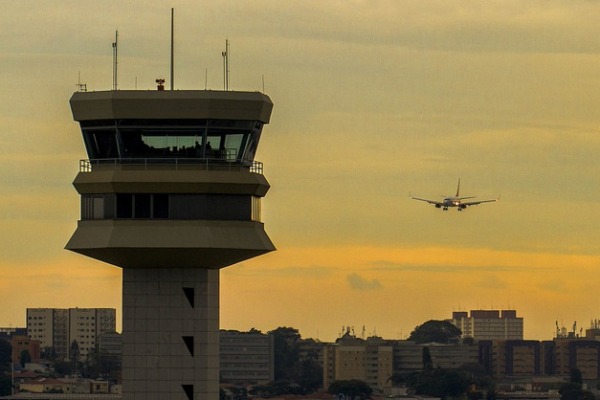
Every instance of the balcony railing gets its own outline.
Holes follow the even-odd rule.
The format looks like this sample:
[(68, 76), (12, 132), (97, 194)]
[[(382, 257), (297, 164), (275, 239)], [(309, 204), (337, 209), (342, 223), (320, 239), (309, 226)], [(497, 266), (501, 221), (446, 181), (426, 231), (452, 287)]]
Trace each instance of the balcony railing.
[(258, 161), (233, 162), (229, 161), (225, 161), (221, 158), (216, 159), (204, 158), (105, 158), (101, 159), (80, 159), (79, 172), (91, 172), (95, 170), (122, 168), (125, 169), (144, 169), (189, 170), (222, 170), (233, 171), (248, 170), (253, 173), (263, 174), (263, 163)]

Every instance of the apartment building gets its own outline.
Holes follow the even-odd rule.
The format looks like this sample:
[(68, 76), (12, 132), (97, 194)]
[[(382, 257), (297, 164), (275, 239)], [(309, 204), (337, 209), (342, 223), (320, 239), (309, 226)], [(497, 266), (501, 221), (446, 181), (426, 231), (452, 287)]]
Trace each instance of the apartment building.
[(554, 358), (554, 374), (568, 377), (572, 369), (577, 368), (581, 373), (584, 380), (593, 380), (600, 379), (600, 341), (580, 338), (560, 338), (553, 341), (551, 347)]
[(492, 341), (484, 340), (479, 342), (480, 360), (480, 364), (496, 379), (527, 377), (535, 376), (543, 374), (544, 368), (544, 353), (542, 345), (539, 341), (520, 340), (496, 340)]
[(41, 348), (53, 348), (58, 359), (69, 359), (72, 342), (76, 341), (79, 349), (80, 358), (84, 359), (96, 345), (98, 336), (116, 330), (116, 310), (109, 308), (73, 308), (67, 309), (45, 308), (27, 308), (27, 333), (30, 339), (39, 341)]
[(419, 344), (409, 341), (392, 341), (393, 346), (394, 368), (394, 372), (400, 374), (406, 374), (421, 371), (423, 368), (423, 349), (427, 346), (432, 363), (435, 368), (453, 369), (458, 368), (466, 364), (475, 364), (479, 362), (479, 346), (475, 344), (471, 345), (455, 344), (441, 344), (437, 343), (427, 344)]
[(256, 332), (244, 332), (220, 330), (220, 379), (222, 383), (239, 384), (265, 384), (274, 380), (274, 336)]
[(447, 321), (453, 324), (460, 329), (462, 333), (462, 337), (470, 337), (479, 340), (498, 340), (502, 339), (509, 340), (523, 340), (523, 317), (517, 317), (517, 310), (471, 310), (469, 315), (466, 311), (452, 312), (452, 319)]
[(324, 387), (328, 387), (333, 381), (340, 380), (358, 379), (366, 382), (377, 392), (384, 392), (392, 386), (390, 378), (393, 372), (393, 346), (383, 339), (376, 337), (372, 337), (362, 340), (347, 333), (333, 344), (325, 344), (323, 349), (324, 369)]

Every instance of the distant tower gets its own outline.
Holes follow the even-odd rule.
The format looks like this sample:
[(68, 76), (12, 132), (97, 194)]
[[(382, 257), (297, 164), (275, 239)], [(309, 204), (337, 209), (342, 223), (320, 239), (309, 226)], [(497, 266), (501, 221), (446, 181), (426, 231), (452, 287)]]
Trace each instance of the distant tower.
[(89, 159), (80, 161), (80, 170), (73, 183), (81, 198), (81, 216), (75, 232), (65, 247), (70, 250), (123, 268), (123, 400), (217, 400), (219, 396), (219, 269), (274, 250), (274, 245), (266, 234), (260, 218), (260, 203), (270, 187), (262, 172), (262, 165), (254, 159), (263, 126), (269, 122), (273, 104), (267, 96), (258, 92), (161, 90), (151, 91), (114, 90), (110, 91), (74, 93), (70, 101), (74, 119), (79, 122)]

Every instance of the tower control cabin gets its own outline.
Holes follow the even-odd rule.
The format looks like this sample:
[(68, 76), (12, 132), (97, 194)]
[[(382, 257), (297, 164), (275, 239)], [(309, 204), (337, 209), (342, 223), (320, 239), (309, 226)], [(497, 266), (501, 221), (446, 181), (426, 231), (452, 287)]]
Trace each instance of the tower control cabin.
[(266, 195), (269, 185), (262, 173), (262, 164), (254, 160), (263, 126), (269, 122), (273, 104), (266, 95), (256, 92), (210, 91), (116, 91), (76, 92), (70, 101), (74, 119), (79, 122), (89, 159), (82, 161), (74, 185), (81, 197), (81, 216), (75, 232), (65, 247), (70, 250), (123, 268), (123, 400), (207, 399), (217, 400), (219, 395), (219, 269), (274, 250), (274, 246), (264, 230), (260, 215), (261, 198)]

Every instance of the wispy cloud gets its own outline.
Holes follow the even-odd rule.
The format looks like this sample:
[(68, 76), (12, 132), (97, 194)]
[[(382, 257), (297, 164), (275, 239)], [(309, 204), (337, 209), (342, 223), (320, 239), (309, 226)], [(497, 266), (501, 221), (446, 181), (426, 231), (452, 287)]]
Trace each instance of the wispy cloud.
[(354, 273), (347, 276), (347, 280), (351, 288), (357, 290), (364, 290), (362, 291), (370, 290), (374, 290), (379, 289), (383, 287), (379, 280), (375, 279), (370, 280), (366, 279), (359, 275)]
[(549, 270), (559, 269), (555, 267), (542, 267), (520, 266), (506, 266), (504, 265), (492, 266), (454, 265), (433, 265), (397, 264), (385, 261), (374, 261), (372, 270), (387, 272), (398, 272), (402, 271), (411, 272), (442, 273), (471, 272), (520, 272), (539, 271), (540, 269)]

